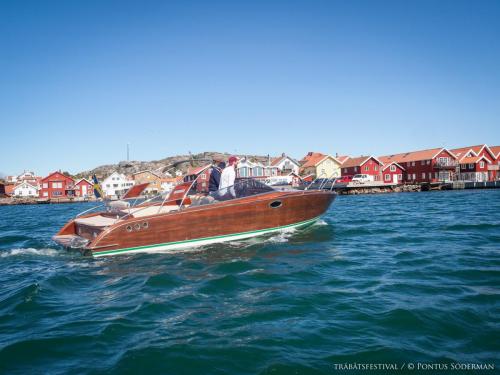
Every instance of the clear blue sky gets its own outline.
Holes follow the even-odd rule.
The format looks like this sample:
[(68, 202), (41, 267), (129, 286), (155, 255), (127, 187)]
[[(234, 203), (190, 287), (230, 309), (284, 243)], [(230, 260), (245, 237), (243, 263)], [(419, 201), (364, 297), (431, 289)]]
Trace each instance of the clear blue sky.
[(138, 160), (158, 159), (178, 153), (209, 151), (268, 154), (288, 153), (298, 158), (308, 151), (356, 155), (392, 153), (424, 148), (500, 142), (500, 1), (177, 1), (6, 1), (0, 1), (0, 135), (2, 151), (0, 171), (8, 175), (28, 169), (42, 175), (57, 169), (75, 172), (126, 159), (126, 143), (131, 143), (131, 159)]

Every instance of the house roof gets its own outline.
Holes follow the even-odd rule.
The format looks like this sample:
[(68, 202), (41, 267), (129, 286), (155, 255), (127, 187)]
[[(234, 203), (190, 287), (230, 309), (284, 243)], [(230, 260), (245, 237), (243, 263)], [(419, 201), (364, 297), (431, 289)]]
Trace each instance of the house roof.
[(385, 162), (384, 163), (390, 162), (394, 161), (400, 164), (406, 162), (410, 162), (422, 160), (428, 160), (432, 159), (437, 156), (440, 152), (444, 150), (454, 157), (456, 157), (452, 152), (444, 148), (435, 148), (431, 149), (395, 154), (382, 156), (378, 157)]
[(13, 190), (17, 190), (15, 189), (22, 187), (24, 185), (26, 185), (36, 190), (40, 190), (39, 189), (37, 186), (33, 185), (26, 181), (24, 181), (18, 184), (13, 187)]
[(73, 181), (75, 180), (71, 177), (66, 175), (65, 176), (62, 172), (56, 171), (54, 172), (53, 172), (47, 176), (42, 179), (42, 181), (44, 181), (48, 179), (52, 176), (56, 174), (59, 174), (67, 178), (72, 180)]
[(271, 162), (271, 166), (277, 166), (281, 161), (285, 159), (289, 159), (292, 162), (297, 165), (299, 165), (299, 163), (295, 160), (287, 155), (282, 155), (282, 156), (275, 158), (273, 158)]
[(205, 165), (200, 167), (189, 167), (187, 173), (187, 175), (197, 175), (201, 173), (207, 169), (212, 165), (210, 164)]
[(139, 171), (132, 174), (133, 176), (143, 173), (149, 173), (159, 178), (162, 178), (162, 176), (156, 172), (155, 171), (147, 170), (141, 170), (143, 171)]
[(173, 183), (177, 182), (182, 181), (182, 177), (164, 177), (166, 178), (162, 178), (161, 181), (163, 183), (168, 183), (173, 182)]
[(493, 154), (495, 154), (495, 157), (498, 159), (500, 156), (500, 146), (493, 146), (489, 147)]
[(396, 162), (392, 161), (393, 162), (385, 163), (384, 162), (384, 167), (382, 168), (383, 172), (385, 170), (392, 165), (394, 165), (398, 167), (402, 170), (403, 170), (404, 172), (405, 168), (401, 166), (401, 165)]
[(483, 155), (484, 156), (479, 156), (467, 157), (463, 158), (460, 160), (460, 164), (474, 164), (480, 161), (480, 160), (484, 160), (489, 163), (491, 162)]
[(16, 185), (10, 184), (6, 184), (5, 187), (5, 193), (11, 195), (13, 193), (15, 186)]
[(348, 158), (350, 158), (349, 156), (345, 155), (336, 157), (337, 159), (340, 163), (344, 163)]
[(341, 162), (333, 156), (315, 152), (309, 152), (301, 161), (301, 168), (303, 169), (309, 167), (315, 167), (325, 159), (330, 158), (339, 164), (341, 164)]
[(476, 156), (480, 154), (483, 150), (484, 149), (486, 149), (489, 154), (494, 158), (496, 158), (497, 154), (489, 147), (485, 144), (481, 144), (481, 145), (468, 146), (466, 147), (458, 148), (450, 150), (455, 155), (460, 158), (465, 156), (466, 155), (468, 151), (472, 151), (475, 155)]
[(79, 184), (84, 181), (85, 181), (89, 184), (92, 185), (94, 184), (85, 178), (82, 178), (78, 180), (75, 184), (75, 186)]
[(372, 159), (376, 160), (379, 164), (383, 164), (380, 160), (373, 156), (358, 156), (360, 157), (350, 158), (346, 159), (342, 164), (342, 168), (346, 168), (358, 166), (361, 166), (366, 162), (371, 159)]

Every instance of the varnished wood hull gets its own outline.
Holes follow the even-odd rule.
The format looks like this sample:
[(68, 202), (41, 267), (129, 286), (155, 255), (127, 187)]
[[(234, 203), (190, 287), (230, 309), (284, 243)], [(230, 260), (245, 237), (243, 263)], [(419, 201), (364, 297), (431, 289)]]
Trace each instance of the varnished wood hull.
[[(95, 256), (102, 256), (133, 252), (152, 252), (184, 248), (251, 237), (290, 228), (303, 226), (312, 223), (326, 211), (335, 197), (335, 193), (327, 191), (294, 191), (292, 192), (274, 192), (212, 204), (187, 208), (177, 212), (130, 219), (120, 221), (101, 232), (94, 238), (87, 236), (90, 242), (83, 250)], [(59, 234), (67, 234), (75, 230), (75, 224), (69, 222)]]

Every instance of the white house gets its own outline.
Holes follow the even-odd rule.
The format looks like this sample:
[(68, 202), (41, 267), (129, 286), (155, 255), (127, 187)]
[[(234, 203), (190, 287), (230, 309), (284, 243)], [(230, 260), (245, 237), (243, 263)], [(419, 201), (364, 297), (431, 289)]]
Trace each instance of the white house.
[(267, 176), (276, 175), (277, 171), (277, 167), (266, 166), (259, 162), (251, 162), (248, 158), (244, 157), (238, 162), (237, 167), (237, 177), (263, 177)]
[(13, 195), (17, 197), (38, 197), (39, 193), (39, 188), (27, 182), (23, 182), (15, 186), (13, 191)]
[(271, 163), (271, 166), (277, 167), (280, 175), (288, 175), (292, 173), (296, 175), (298, 175), (300, 167), (300, 164), (295, 160), (283, 153), (280, 157), (274, 158)]
[(166, 178), (162, 178), (161, 181), (161, 191), (164, 192), (170, 192), (182, 179), (180, 180), (176, 178), (168, 177)]
[(127, 178), (124, 174), (121, 174), (115, 171), (110, 175), (102, 181), (101, 185), (104, 195), (110, 197), (118, 197), (124, 194), (128, 189), (134, 185), (135, 181)]

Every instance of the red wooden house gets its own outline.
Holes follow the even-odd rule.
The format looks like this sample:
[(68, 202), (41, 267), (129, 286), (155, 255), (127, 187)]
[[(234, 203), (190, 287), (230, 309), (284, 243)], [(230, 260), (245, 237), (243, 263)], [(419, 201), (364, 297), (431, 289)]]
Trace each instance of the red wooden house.
[(451, 152), (444, 148), (431, 149), (397, 154), (383, 156), (379, 157), (387, 163), (395, 162), (405, 169), (403, 181), (413, 183), (448, 181), (455, 179), (456, 175), (457, 161), (457, 157)]
[(197, 167), (189, 167), (186, 175), (184, 178), (184, 182), (189, 182), (193, 181), (197, 179), (196, 184), (196, 188), (197, 192), (208, 192), (210, 175), (211, 173), (211, 163), (203, 166)]
[(67, 176), (60, 172), (54, 172), (49, 175), (41, 180), (41, 188), (39, 193), (39, 197), (44, 198), (52, 199), (53, 198), (66, 198), (75, 196), (75, 181), (71, 177)]
[[(483, 145), (478, 145), (459, 148), (451, 150), (452, 153), (456, 155), (461, 166), (460, 169), (460, 173), (462, 173), (462, 165), (468, 164), (470, 163), (462, 163), (464, 158), (475, 157), (484, 157), (490, 162), (487, 165), (487, 180), (480, 180), (483, 181), (493, 181), (497, 179), (498, 172), (497, 153), (485, 144), (481, 144)], [(464, 173), (469, 173), (471, 168), (466, 168)], [(465, 178), (460, 178), (458, 179), (465, 180)], [(484, 173), (484, 170), (479, 172)]]
[(494, 155), (495, 154), (496, 156), (495, 161), (491, 166), (490, 164), (490, 168), (496, 168), (496, 171), (495, 176), (496, 180), (500, 180), (500, 146), (491, 146), (490, 148)]
[(380, 181), (383, 164), (381, 161), (373, 156), (359, 156), (361, 157), (350, 158), (345, 159), (341, 166), (341, 176), (350, 176), (358, 174), (365, 174), (373, 177), (373, 181)]
[[(393, 161), (391, 162), (385, 162), (382, 171), (382, 178), (384, 183), (391, 184), (402, 184), (404, 181), (405, 169), (399, 164)], [(381, 160), (383, 163), (384, 161), (382, 158)]]
[(465, 157), (460, 160), (460, 172), (459, 179), (465, 181), (484, 182), (490, 180), (490, 175), (489, 166), (492, 162), (485, 156), (475, 156)]
[(82, 178), (75, 183), (75, 196), (80, 197), (86, 198), (94, 196), (93, 185), (90, 181), (84, 178)]

